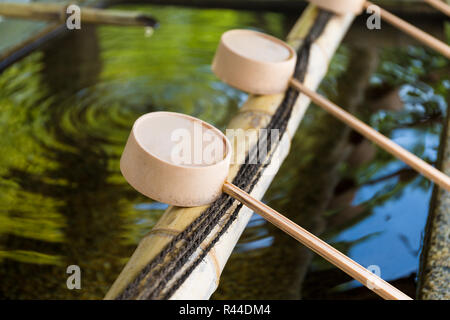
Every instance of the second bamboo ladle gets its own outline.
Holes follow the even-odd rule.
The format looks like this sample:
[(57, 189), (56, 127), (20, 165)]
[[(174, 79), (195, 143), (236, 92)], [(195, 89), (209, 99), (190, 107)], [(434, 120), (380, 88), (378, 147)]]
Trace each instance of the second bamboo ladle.
[(120, 163), (121, 172), (129, 183), (137, 190), (150, 198), (174, 205), (183, 206), (194, 206), (207, 204), (213, 202), (223, 192), (238, 200), (270, 222), (312, 250), (385, 299), (398, 300), (410, 300), (411, 298), (337, 250), (279, 213), (251, 196), (236, 186), (226, 181), (231, 157), (231, 145), (227, 138), (218, 130), (212, 126), (198, 119), (182, 114), (167, 112), (155, 112), (141, 116), (134, 124), (121, 158)]
[[(394, 142), (330, 101), (310, 89), (292, 77), (295, 67), (296, 53), (290, 46), (278, 39), (259, 32), (248, 30), (230, 30), (223, 34), (212, 64), (212, 68), (215, 74), (225, 82), (243, 91), (255, 94), (269, 94), (282, 92), (290, 85), (310, 98), (315, 103), (345, 123), (365, 137), (407, 164), (444, 189), (450, 192), (450, 177), (440, 171)], [(262, 54), (263, 50), (267, 53)]]

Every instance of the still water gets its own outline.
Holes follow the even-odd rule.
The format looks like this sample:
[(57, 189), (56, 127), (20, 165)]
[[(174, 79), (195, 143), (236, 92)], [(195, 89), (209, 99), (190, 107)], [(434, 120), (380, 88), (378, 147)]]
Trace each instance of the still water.
[[(122, 7), (152, 13), (162, 25), (149, 39), (142, 28), (111, 27), (85, 28), (55, 41), (48, 47), (32, 54), (0, 74), (0, 298), (62, 299), (73, 298), (94, 299), (103, 297), (141, 238), (152, 228), (167, 206), (145, 198), (129, 187), (119, 172), (119, 159), (133, 121), (145, 112), (164, 110), (187, 113), (224, 129), (247, 95), (220, 82), (210, 71), (210, 63), (220, 35), (230, 28), (251, 28), (284, 38), (296, 18), (276, 13), (146, 6)], [(378, 267), (383, 278), (395, 281), (412, 296), (432, 187), (429, 182), (386, 153), (378, 149), (313, 105), (297, 132), (290, 154), (263, 200), (267, 203), (325, 239), (363, 265)], [(370, 45), (356, 46), (351, 37), (341, 46), (320, 89), (321, 93), (340, 103), (404, 147), (430, 162), (436, 162), (441, 129), (448, 101), (449, 65), (445, 59), (420, 46), (385, 46), (379, 34), (368, 34)], [(243, 235), (223, 273), (220, 286), (213, 298), (269, 298), (308, 299), (337, 297), (363, 299), (372, 297), (339, 271), (255, 215)], [(80, 265), (82, 272), (82, 290), (68, 290), (66, 286), (66, 267), (73, 264)]]

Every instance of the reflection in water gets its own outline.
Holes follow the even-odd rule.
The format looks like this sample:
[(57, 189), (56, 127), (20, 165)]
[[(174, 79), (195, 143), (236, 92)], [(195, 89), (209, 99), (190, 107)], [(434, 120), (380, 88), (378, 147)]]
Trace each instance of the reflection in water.
[[(291, 20), (279, 14), (242, 12), (227, 10), (200, 10), (165, 7), (131, 7), (154, 14), (162, 24), (151, 38), (146, 38), (143, 28), (99, 27), (75, 32), (13, 66), (0, 76), (0, 149), (2, 155), (0, 169), (0, 298), (102, 298), (141, 238), (151, 229), (167, 206), (141, 196), (126, 184), (119, 171), (119, 159), (133, 121), (143, 113), (159, 110), (182, 112), (201, 118), (223, 129), (247, 95), (220, 83), (210, 71), (210, 62), (221, 33), (232, 28), (251, 27), (283, 38)], [(265, 198), (267, 203), (331, 242), (364, 265), (379, 264), (384, 278), (397, 280), (405, 287), (411, 287), (412, 279), (407, 276), (416, 270), (420, 238), (428, 208), (430, 185), (426, 180), (317, 108), (310, 108), (296, 136), (291, 152)], [(449, 67), (446, 61), (420, 47), (376, 51), (343, 45), (321, 87), (322, 92), (426, 160), (435, 162), (442, 117), (446, 110)], [(225, 269), (219, 289), (213, 298), (290, 298), (363, 297), (345, 275), (255, 215), (251, 221)], [(82, 272), (82, 291), (66, 289), (66, 267), (72, 264), (80, 265)]]

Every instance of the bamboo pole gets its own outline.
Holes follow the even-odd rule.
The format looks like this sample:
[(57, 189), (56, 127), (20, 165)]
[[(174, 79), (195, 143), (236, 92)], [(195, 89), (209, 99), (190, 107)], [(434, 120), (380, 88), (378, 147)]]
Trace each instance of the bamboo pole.
[[(409, 23), (401, 19), (387, 11), (377, 6), (381, 15), (381, 18), (406, 33), (423, 43), (439, 52), (446, 57), (450, 59), (450, 46), (439, 40), (433, 37), (427, 33), (421, 30)], [(367, 0), (364, 5), (366, 9), (367, 8), (375, 5)]]
[(250, 196), (239, 188), (226, 181), (223, 187), (223, 191), (239, 201), (288, 234), (327, 260), (383, 298), (389, 300), (412, 300), (410, 297), (388, 283), (337, 250), (284, 216), (266, 205)]
[[(70, 4), (31, 3), (24, 4), (22, 3), (2, 3), (0, 5), (0, 15), (5, 17), (25, 19), (57, 21), (61, 22), (65, 21), (68, 15), (67, 9)], [(84, 7), (82, 7), (80, 13), (81, 22), (92, 24), (104, 24), (124, 26), (137, 26), (154, 27), (157, 25), (157, 21), (150, 16), (142, 13), (113, 10), (107, 10)]]
[[(133, 281), (139, 273), (170, 241), (173, 237), (182, 231), (208, 207), (191, 208), (169, 207), (155, 226), (140, 242), (136, 250), (106, 295), (105, 299), (113, 299), (119, 295), (127, 285)], [(169, 299), (208, 299), (218, 286), (220, 275), (236, 243), (252, 215), (253, 211), (245, 206), (239, 210), (237, 217), (199, 265), (192, 271), (190, 275)], [(326, 73), (328, 64), (343, 36), (354, 19), (353, 15), (338, 16), (334, 15), (328, 22), (320, 37), (312, 44), (305, 81), (310, 88), (316, 88)], [(250, 96), (238, 113), (231, 121), (227, 127), (231, 129), (258, 130), (266, 127), (278, 107), (283, 99), (284, 93), (264, 96)], [(281, 137), (281, 141), (276, 150), (279, 161), (271, 161), (265, 170), (274, 174), (264, 174), (258, 181), (250, 194), (257, 199), (261, 199), (289, 151), (290, 141), (301, 121), (310, 101), (305, 95), (300, 95), (297, 99), (288, 123), (287, 132)], [(298, 48), (314, 23), (318, 12), (318, 8), (309, 5), (291, 31), (287, 40), (294, 48)], [(237, 202), (232, 207), (202, 243), (194, 255), (198, 255), (220, 231), (223, 225), (236, 208)], [(239, 164), (233, 164), (230, 168), (228, 180), (232, 181), (239, 169)], [(233, 142), (234, 151), (242, 147)], [(185, 270), (187, 266), (179, 270), (177, 274)], [(247, 152), (250, 146), (245, 146)]]
[(442, 12), (448, 16), (450, 16), (450, 6), (444, 2), (440, 0), (423, 0), (432, 6), (433, 7)]
[(357, 131), (368, 139), (372, 141), (422, 174), (446, 190), (450, 192), (450, 177), (408, 151), (398, 145), (394, 142), (355, 117), (341, 108), (294, 79), (291, 80), (291, 85), (312, 99), (312, 101)]

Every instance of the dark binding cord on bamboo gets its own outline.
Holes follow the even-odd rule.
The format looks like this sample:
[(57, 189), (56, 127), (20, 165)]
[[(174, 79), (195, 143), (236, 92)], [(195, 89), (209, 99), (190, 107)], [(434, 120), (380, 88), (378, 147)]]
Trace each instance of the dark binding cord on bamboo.
[[(141, 270), (135, 279), (115, 299), (168, 299), (183, 283), (235, 220), (243, 204), (238, 203), (222, 228), (197, 258), (175, 279), (174, 278), (186, 264), (191, 256), (218, 223), (235, 203), (234, 199), (224, 194), (212, 204), (182, 232), (173, 238), (160, 253)], [(253, 150), (248, 154), (245, 162), (240, 168), (232, 184), (236, 185), (247, 192), (251, 192), (258, 181), (264, 169), (270, 162), (271, 152), (276, 146), (271, 145), (271, 136), (257, 144), (268, 147), (267, 157), (263, 163), (254, 164), (253, 157), (257, 156), (257, 150)], [(298, 58), (294, 77), (300, 81), (304, 80), (308, 63), (311, 45), (322, 33), (332, 15), (329, 11), (320, 10), (314, 24), (309, 31), (298, 51)], [(279, 129), (280, 139), (284, 133), (294, 105), (299, 94), (296, 90), (289, 87), (282, 102), (266, 128), (271, 129)], [(272, 130), (268, 130), (269, 135)]]

